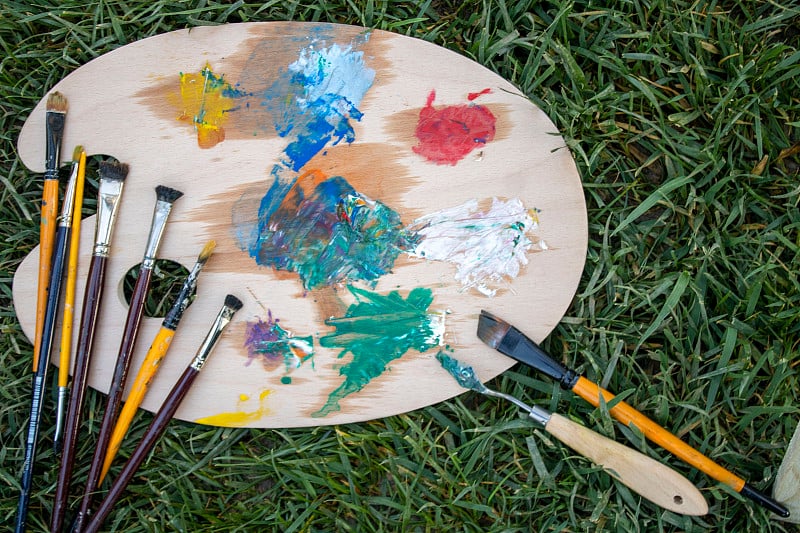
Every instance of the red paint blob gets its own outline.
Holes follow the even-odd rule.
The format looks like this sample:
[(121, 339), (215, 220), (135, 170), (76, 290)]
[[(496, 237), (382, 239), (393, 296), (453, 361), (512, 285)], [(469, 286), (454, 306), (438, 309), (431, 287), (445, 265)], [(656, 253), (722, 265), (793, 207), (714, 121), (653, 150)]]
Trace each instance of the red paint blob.
[(486, 94), (490, 94), (491, 93), (491, 89), (490, 88), (486, 88), (481, 91), (472, 93), (469, 93), (467, 97), (469, 101), (473, 101), (479, 97)]
[(428, 96), (426, 106), (421, 110), (415, 133), (419, 143), (413, 150), (435, 164), (447, 164), (454, 165), (476, 148), (484, 145), (494, 138), (496, 118), (487, 107), (474, 104), (449, 106), (438, 109), (434, 109), (435, 89)]

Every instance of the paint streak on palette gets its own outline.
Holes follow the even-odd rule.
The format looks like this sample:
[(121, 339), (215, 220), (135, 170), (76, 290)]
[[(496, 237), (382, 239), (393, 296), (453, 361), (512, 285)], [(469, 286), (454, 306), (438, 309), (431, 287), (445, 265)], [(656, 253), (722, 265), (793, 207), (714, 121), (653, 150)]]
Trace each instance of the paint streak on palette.
[[(434, 358), (445, 344), (483, 376), (495, 376), (513, 363), (483, 346), (475, 335), (480, 308), (493, 310), (541, 340), (562, 318), (575, 292), (583, 267), (587, 242), (587, 224), (581, 184), (573, 160), (552, 122), (511, 84), (472, 61), (429, 43), (390, 33), (340, 25), (300, 23), (248, 23), (171, 32), (122, 47), (79, 68), (54, 87), (70, 99), (65, 145), (83, 144), (90, 154), (107, 154), (131, 165), (108, 264), (109, 286), (100, 316), (90, 386), (107, 391), (127, 308), (114, 286), (141, 260), (155, 185), (162, 184), (184, 191), (167, 228), (160, 256), (189, 266), (208, 238), (219, 244), (200, 279), (197, 299), (190, 307), (142, 407), (155, 410), (196, 349), (226, 293), (237, 294), (245, 303), (176, 416), (208, 424), (259, 427), (290, 427), (353, 422), (397, 414), (439, 402), (462, 392)], [(26, 334), (33, 332), (36, 250), (20, 265), (14, 284), (15, 307)], [(18, 141), (21, 159), (32, 171), (43, 171), (44, 98), (31, 114)], [(132, 365), (140, 364), (161, 319), (144, 319)], [(84, 280), (91, 251), (93, 216), (82, 233), (80, 276)]]

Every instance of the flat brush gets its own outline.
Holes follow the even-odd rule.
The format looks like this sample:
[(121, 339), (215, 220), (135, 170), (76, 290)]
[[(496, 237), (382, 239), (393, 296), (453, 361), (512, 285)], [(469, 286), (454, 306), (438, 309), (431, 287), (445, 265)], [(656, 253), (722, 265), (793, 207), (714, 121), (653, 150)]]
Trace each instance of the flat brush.
[(76, 525), (81, 526), (80, 517), (84, 515), (91, 506), (93, 495), (99, 484), (102, 468), (114, 426), (116, 422), (139, 329), (156, 259), (156, 255), (162, 239), (174, 202), (182, 196), (183, 192), (159, 184), (155, 189), (157, 197), (145, 252), (133, 291), (105, 407), (97, 443), (94, 452)]
[(436, 358), (462, 387), (476, 391), (484, 395), (508, 400), (528, 413), (529, 418), (543, 426), (546, 431), (571, 448), (603, 468), (613, 477), (643, 497), (668, 510), (681, 514), (697, 516), (708, 514), (707, 503), (698, 489), (683, 476), (672, 469), (641, 453), (605, 437), (556, 413), (551, 413), (537, 406), (530, 406), (513, 396), (486, 387), (477, 377), (474, 370), (441, 351)]
[(212, 240), (205, 245), (191, 271), (187, 277), (173, 305), (168, 312), (141, 365), (112, 432), (100, 477), (99, 484), (104, 479), (138, 408), (147, 392), (149, 386), (170, 346), (175, 333), (185, 311), (191, 302), (194, 294), (200, 272), (213, 253), (216, 243)]
[(78, 162), (73, 167), (65, 194), (62, 212), (58, 219), (58, 226), (54, 238), (50, 276), (48, 284), (45, 311), (39, 346), (39, 356), (33, 381), (32, 396), (23, 470), (17, 518), (17, 530), (24, 530), (32, 484), (33, 468), (35, 461), (47, 376), (58, 314), (58, 309), (61, 292), (66, 253), (71, 227), (71, 221), (78, 171)]
[(61, 531), (68, 498), (79, 430), (82, 420), (82, 412), (97, 320), (103, 293), (107, 260), (110, 252), (110, 244), (125, 180), (128, 173), (128, 165), (121, 163), (103, 161), (100, 164), (96, 223), (93, 249), (84, 296), (74, 366), (72, 389), (69, 400), (64, 435), (64, 441), (56, 488), (56, 493), (51, 520), (51, 530), (55, 532)]
[[(615, 396), (594, 383), (559, 364), (533, 341), (511, 325), (485, 311), (481, 311), (478, 328), (478, 336), (483, 342), (507, 356), (526, 364), (560, 382), (561, 387), (567, 390), (571, 390), (596, 407), (600, 405), (601, 399), (606, 403), (611, 402)], [(788, 518), (789, 512), (783, 505), (753, 488), (742, 479), (693, 448), (625, 402), (618, 402), (608, 410), (613, 418), (626, 425), (634, 425), (650, 440), (684, 461), (780, 516)]]
[(34, 346), (33, 372), (37, 372), (40, 350), (40, 344), (47, 298), (47, 289), (50, 278), (51, 261), (56, 229), (56, 221), (58, 204), (60, 156), (67, 111), (67, 99), (60, 92), (53, 92), (48, 97), (46, 105), (46, 151), (40, 226), (40, 242)]
[(230, 322), (235, 314), (242, 306), (242, 302), (233, 295), (228, 295), (210, 330), (190, 365), (186, 369), (171, 390), (139, 443), (115, 480), (97, 511), (83, 530), (86, 533), (98, 531), (142, 463), (147, 457), (166, 428), (192, 384), (201, 370), (225, 328)]
[(73, 165), (77, 166), (77, 173), (74, 194), (74, 206), (69, 220), (64, 220), (69, 226), (70, 233), (66, 283), (62, 319), (62, 329), (59, 358), (58, 393), (54, 447), (56, 453), (60, 453), (63, 434), (63, 426), (68, 396), (68, 383), (72, 338), (75, 292), (79, 246), (82, 205), (85, 177), (86, 153), (80, 145), (75, 150), (73, 156)]

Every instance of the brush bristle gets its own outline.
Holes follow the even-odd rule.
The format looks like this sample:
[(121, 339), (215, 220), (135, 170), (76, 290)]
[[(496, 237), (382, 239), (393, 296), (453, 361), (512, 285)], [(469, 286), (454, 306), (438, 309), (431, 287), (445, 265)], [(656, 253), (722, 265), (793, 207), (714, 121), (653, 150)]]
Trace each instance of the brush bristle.
[(107, 179), (119, 181), (123, 181), (127, 176), (129, 169), (128, 164), (124, 163), (109, 161), (104, 161), (99, 164), (99, 172), (101, 179)]
[(225, 306), (230, 308), (235, 311), (238, 311), (244, 304), (235, 296), (228, 294), (225, 299)]
[(183, 192), (163, 185), (158, 185), (156, 188), (156, 192), (158, 201), (162, 201), (172, 203), (178, 199), (183, 196)]
[(48, 97), (46, 107), (48, 112), (53, 112), (66, 113), (68, 105), (66, 97), (58, 91), (51, 93)]
[(81, 145), (77, 145), (79, 146), (76, 146), (73, 152), (73, 161), (79, 161), (82, 153), (84, 152), (84, 147)]
[(486, 344), (492, 348), (496, 349), (510, 328), (509, 324), (491, 314), (484, 310), (481, 310), (477, 332), (478, 337)]
[(208, 260), (215, 250), (216, 243), (213, 239), (206, 244), (198, 257), (197, 262), (203, 264)]

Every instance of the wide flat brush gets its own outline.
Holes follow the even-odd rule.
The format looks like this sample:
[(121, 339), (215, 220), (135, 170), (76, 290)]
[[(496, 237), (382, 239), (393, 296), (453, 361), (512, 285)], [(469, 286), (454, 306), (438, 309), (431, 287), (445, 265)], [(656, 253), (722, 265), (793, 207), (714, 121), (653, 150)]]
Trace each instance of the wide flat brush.
[(215, 241), (210, 241), (205, 245), (191, 271), (184, 282), (180, 291), (173, 305), (168, 312), (141, 365), (112, 432), (100, 477), (99, 484), (104, 479), (139, 406), (147, 392), (148, 388), (169, 348), (178, 326), (193, 297), (200, 272), (212, 254), (216, 245)]
[(58, 92), (53, 92), (48, 97), (46, 105), (46, 146), (45, 169), (41, 207), (39, 264), (38, 272), (37, 300), (34, 343), (33, 372), (37, 372), (40, 350), (40, 344), (47, 297), (47, 287), (49, 283), (52, 253), (56, 229), (56, 221), (58, 205), (60, 155), (68, 105), (65, 96)]
[(192, 361), (170, 391), (146, 432), (115, 480), (97, 511), (83, 530), (86, 533), (98, 531), (142, 463), (147, 457), (166, 428), (192, 384), (201, 370), (225, 328), (230, 322), (235, 314), (242, 306), (242, 302), (233, 295), (227, 295), (224, 304)]
[(96, 224), (95, 228), (94, 245), (86, 284), (75, 356), (72, 390), (69, 400), (64, 436), (64, 443), (57, 481), (55, 498), (51, 521), (51, 531), (60, 532), (66, 510), (79, 430), (82, 420), (82, 411), (97, 319), (102, 299), (107, 261), (110, 251), (110, 244), (125, 179), (128, 173), (128, 166), (122, 163), (100, 162)]
[(16, 527), (20, 531), (24, 531), (32, 483), (33, 469), (35, 462), (40, 424), (50, 358), (58, 313), (66, 254), (71, 228), (71, 221), (78, 171), (77, 160), (73, 165), (72, 171), (65, 194), (62, 212), (58, 219), (58, 225), (54, 238), (50, 276), (47, 289), (47, 296), (39, 349), (39, 356), (33, 381), (32, 395), (23, 469)]
[(59, 358), (58, 391), (55, 434), (53, 443), (56, 453), (60, 453), (63, 434), (63, 426), (67, 403), (74, 312), (75, 290), (77, 275), (81, 219), (85, 177), (86, 153), (80, 145), (74, 151), (73, 160), (77, 166), (77, 175), (74, 196), (74, 206), (71, 214), (70, 225), (69, 249), (65, 292), (62, 319), (62, 328)]
[(687, 479), (676, 471), (641, 453), (605, 437), (556, 413), (551, 413), (537, 406), (530, 406), (513, 396), (490, 389), (479, 380), (471, 367), (464, 365), (441, 351), (436, 357), (442, 365), (456, 380), (461, 386), (489, 396), (508, 400), (527, 412), (530, 418), (544, 427), (546, 431), (571, 448), (605, 469), (609, 474), (643, 497), (668, 510), (681, 514), (697, 516), (707, 514), (708, 506), (700, 491)]
[(156, 259), (156, 255), (174, 202), (182, 196), (182, 192), (159, 184), (155, 189), (157, 200), (155, 205), (148, 239), (144, 255), (133, 291), (105, 407), (97, 443), (94, 452), (76, 525), (80, 528), (81, 518), (91, 506), (93, 495), (98, 487), (105, 456), (114, 426), (116, 422), (136, 341)]
[[(560, 382), (563, 389), (571, 390), (596, 407), (603, 401), (607, 404), (613, 400), (615, 396), (572, 370), (566, 368), (557, 362), (533, 341), (514, 327), (486, 311), (481, 311), (478, 328), (478, 337), (489, 346), (516, 360), (526, 364)], [(650, 440), (684, 461), (780, 516), (788, 518), (789, 512), (783, 505), (753, 488), (743, 479), (719, 465), (653, 421), (625, 402), (618, 402), (608, 410), (613, 418), (626, 425), (633, 424)]]

